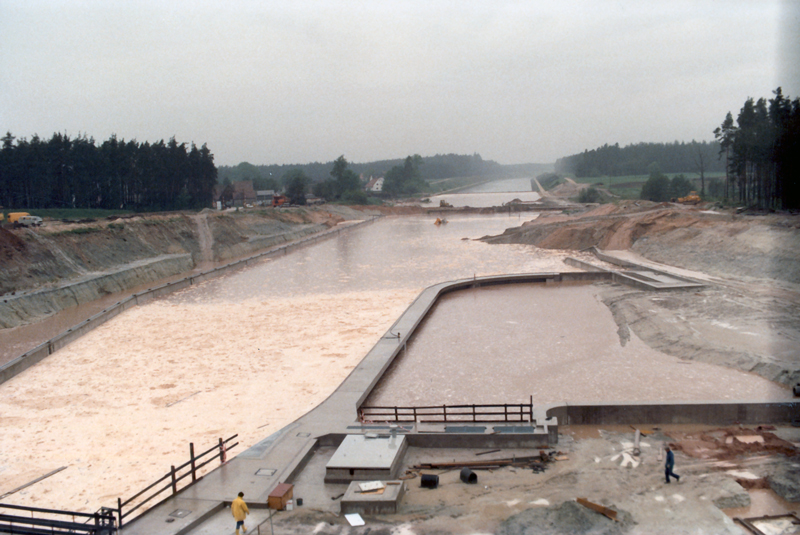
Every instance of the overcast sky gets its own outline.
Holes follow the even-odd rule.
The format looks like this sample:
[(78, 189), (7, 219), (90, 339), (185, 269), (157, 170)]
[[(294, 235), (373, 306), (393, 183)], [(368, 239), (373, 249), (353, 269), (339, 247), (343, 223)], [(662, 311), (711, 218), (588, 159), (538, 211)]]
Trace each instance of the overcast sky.
[(179, 142), (207, 143), (218, 165), (330, 161), (342, 154), (356, 162), (440, 153), (479, 154), (502, 163), (551, 162), (559, 157), (614, 142), (710, 140), (728, 110), (736, 114), (747, 97), (769, 97), (778, 85), (791, 97), (800, 96), (798, 37), (800, 2), (760, 0), (736, 1), (417, 1), (235, 1), (0, 0), (0, 128), (18, 137), (88, 134), (100, 142), (115, 133), (119, 138), (153, 142), (175, 136)]

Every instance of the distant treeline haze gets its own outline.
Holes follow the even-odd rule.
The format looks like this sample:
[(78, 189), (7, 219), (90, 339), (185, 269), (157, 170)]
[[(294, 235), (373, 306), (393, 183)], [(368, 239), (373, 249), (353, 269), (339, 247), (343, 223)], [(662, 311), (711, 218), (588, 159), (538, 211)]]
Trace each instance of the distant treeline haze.
[(556, 173), (571, 173), (578, 177), (645, 175), (649, 173), (649, 166), (656, 161), (664, 173), (722, 172), (725, 168), (719, 157), (720, 144), (716, 142), (699, 142), (693, 141), (689, 143), (675, 141), (674, 143), (641, 143), (629, 145), (621, 148), (619, 144), (605, 145), (596, 149), (558, 159), (555, 164)]
[[(477, 176), (514, 178), (519, 177), (534, 176), (553, 167), (548, 164), (532, 164), (504, 165), (491, 160), (484, 160), (479, 154), (467, 155), (448, 154), (423, 157), (416, 162), (420, 180), (427, 181), (459, 177)], [(314, 183), (327, 181), (331, 176), (330, 172), (335, 162), (318, 162), (303, 164), (279, 165), (255, 165), (245, 162), (232, 166), (219, 166), (219, 181), (227, 180), (233, 182), (244, 180), (253, 180), (255, 189), (278, 189), (284, 185), (282, 179), (290, 171), (299, 169)], [(349, 168), (357, 175), (363, 174), (366, 178), (384, 176), (394, 168), (406, 166), (406, 158), (362, 163), (348, 162)]]
[(19, 207), (32, 208), (94, 208), (151, 211), (209, 207), (212, 201), (213, 189), (217, 181), (217, 172), (213, 156), (205, 144), (199, 149), (192, 143), (190, 147), (173, 139), (154, 143), (118, 140), (115, 135), (99, 145), (84, 135), (71, 139), (68, 135), (57, 133), (47, 140), (34, 136), (30, 139), (17, 139), (8, 132), (2, 139), (0, 154), (0, 204), (7, 208)]

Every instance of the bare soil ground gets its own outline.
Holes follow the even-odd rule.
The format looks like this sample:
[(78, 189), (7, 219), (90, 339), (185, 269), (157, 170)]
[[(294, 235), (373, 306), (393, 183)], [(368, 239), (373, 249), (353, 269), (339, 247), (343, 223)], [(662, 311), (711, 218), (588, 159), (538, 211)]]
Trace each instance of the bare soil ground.
[[(562, 426), (555, 461), (546, 463), (543, 473), (516, 466), (477, 471), (477, 484), (462, 483), (458, 469), (426, 470), (422, 473), (439, 475), (439, 486), (434, 489), (421, 488), (419, 475), (405, 481), (407, 490), (396, 515), (365, 516), (370, 533), (389, 535), (452, 535), (617, 534), (743, 534), (731, 517), (751, 517), (797, 510), (796, 506), (777, 497), (766, 510), (751, 502), (747, 488), (769, 487), (773, 480), (778, 481), (784, 469), (798, 459), (796, 445), (789, 440), (800, 441), (800, 430), (785, 428), (769, 430), (676, 425), (643, 430), (639, 456), (633, 453), (634, 430), (626, 426)], [(334, 535), (354, 533), (340, 514), (336, 497), (347, 485), (326, 485), (326, 496), (310, 496), (310, 487), (324, 475), (324, 466), (335, 448), (321, 448), (296, 482), (295, 497), (306, 497), (306, 505), (289, 512), (281, 512), (273, 519), (275, 532), (290, 534), (312, 533)], [(536, 455), (539, 451), (506, 449), (478, 457), (480, 451), (412, 448), (404, 455), (404, 469), (423, 462), (459, 462)], [(664, 445), (670, 445), (676, 452), (676, 469), (681, 482), (664, 483)], [(575, 502), (579, 496), (617, 512), (617, 523)], [(752, 437), (762, 437), (763, 444)]]
[(525, 243), (544, 248), (581, 250), (597, 247), (627, 259), (697, 279), (709, 285), (698, 291), (676, 291), (654, 294), (616, 285), (602, 292), (602, 300), (613, 312), (623, 344), (631, 330), (651, 347), (673, 356), (741, 369), (789, 386), (800, 382), (800, 360), (796, 350), (800, 341), (800, 216), (787, 214), (740, 215), (671, 204), (656, 204), (641, 201), (602, 205), (579, 213), (547, 214), (499, 236), (483, 238), (490, 243)]

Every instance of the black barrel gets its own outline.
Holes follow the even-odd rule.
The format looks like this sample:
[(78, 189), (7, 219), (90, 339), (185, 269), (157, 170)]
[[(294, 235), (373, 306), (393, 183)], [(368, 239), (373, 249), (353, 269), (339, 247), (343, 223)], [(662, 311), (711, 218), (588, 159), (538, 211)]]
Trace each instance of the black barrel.
[(438, 487), (439, 479), (438, 475), (432, 474), (421, 474), (421, 487), (425, 488), (434, 489)]
[(800, 397), (800, 382), (793, 387), (793, 393), (795, 397)]
[(477, 484), (478, 479), (476, 474), (468, 468), (466, 467), (461, 470), (460, 474), (460, 478), (462, 482), (469, 484)]

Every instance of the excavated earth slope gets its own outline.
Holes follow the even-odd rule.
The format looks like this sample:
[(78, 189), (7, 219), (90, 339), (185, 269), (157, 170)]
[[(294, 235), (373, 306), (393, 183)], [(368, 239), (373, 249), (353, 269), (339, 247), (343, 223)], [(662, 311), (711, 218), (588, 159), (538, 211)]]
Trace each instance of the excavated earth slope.
[(0, 329), (34, 322), (65, 308), (92, 301), (106, 295), (233, 259), (250, 255), (266, 248), (324, 230), (346, 219), (363, 219), (364, 213), (341, 207), (315, 208), (269, 209), (219, 213), (205, 210), (199, 214), (179, 213), (139, 215), (80, 223), (47, 222), (45, 226), (34, 229), (0, 229)]
[(525, 243), (544, 248), (582, 250), (594, 246), (604, 250), (628, 250), (643, 259), (692, 271), (709, 285), (701, 290), (653, 293), (611, 284), (602, 292), (602, 299), (612, 312), (618, 325), (621, 343), (626, 343), (632, 331), (654, 349), (685, 359), (701, 361), (748, 371), (789, 386), (800, 382), (800, 363), (796, 351), (800, 336), (800, 215), (739, 215), (670, 204), (642, 202), (600, 206), (581, 213), (546, 215), (498, 236), (482, 238), (489, 243)]

